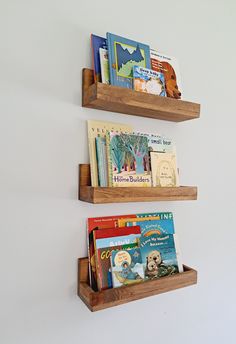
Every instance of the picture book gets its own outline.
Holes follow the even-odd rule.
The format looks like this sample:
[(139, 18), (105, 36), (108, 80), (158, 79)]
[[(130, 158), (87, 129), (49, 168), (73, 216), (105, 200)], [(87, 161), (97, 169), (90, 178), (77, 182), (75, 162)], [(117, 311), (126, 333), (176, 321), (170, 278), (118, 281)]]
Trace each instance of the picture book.
[(133, 219), (132, 221), (127, 223), (127, 226), (134, 226), (138, 225), (140, 227), (141, 233), (141, 237), (148, 237), (155, 234), (159, 236), (169, 234), (174, 234), (175, 232), (173, 218), (172, 219), (164, 220), (158, 219), (160, 220), (154, 220), (138, 222), (137, 223), (137, 219)]
[(163, 73), (157, 72), (150, 69), (145, 68), (138, 66), (134, 66), (133, 69), (133, 89), (136, 91), (152, 94), (162, 96), (166, 96), (165, 84), (164, 75)]
[(175, 153), (165, 153), (151, 152), (150, 155), (151, 155), (152, 177), (152, 182), (154, 187), (158, 186), (159, 187), (178, 187), (179, 185), (179, 177), (177, 169), (176, 161), (176, 157)]
[(92, 56), (92, 60), (94, 76), (94, 81), (97, 82), (101, 82), (101, 68), (99, 50), (100, 48), (107, 49), (107, 41), (105, 38), (92, 34), (91, 35), (91, 40)]
[(130, 243), (132, 244), (125, 245), (121, 245), (103, 248), (97, 249), (96, 254), (96, 262), (97, 280), (98, 290), (104, 290), (112, 287), (111, 265), (110, 258), (111, 252), (114, 250), (124, 250), (133, 248), (138, 247), (138, 243)]
[(135, 218), (134, 216), (133, 216), (129, 218), (127, 217), (118, 219), (118, 226), (121, 227), (128, 226), (128, 223), (134, 221), (140, 226), (140, 221), (159, 220), (159, 219), (164, 220), (173, 220), (173, 213), (171, 212), (162, 212), (158, 213), (146, 213), (136, 214)]
[(182, 262), (181, 264), (180, 258), (177, 254), (175, 244), (175, 235), (171, 235), (171, 234), (159, 236), (155, 234), (147, 237), (142, 237), (140, 240), (140, 247), (145, 276), (145, 278), (150, 279), (158, 278), (171, 275), (183, 271)]
[(118, 228), (118, 219), (127, 217), (128, 218), (136, 217), (135, 213), (134, 215), (130, 214), (128, 215), (108, 216), (104, 217), (100, 217), (88, 218), (87, 221), (87, 243), (88, 247), (89, 269), (89, 273), (90, 285), (96, 292), (97, 288), (96, 268), (95, 259), (95, 250), (93, 236), (93, 232), (101, 229), (105, 229)]
[(140, 133), (140, 135), (146, 136), (148, 140), (148, 144), (149, 154), (151, 151), (160, 152), (169, 152), (174, 153), (176, 150), (175, 144), (174, 144), (173, 140), (167, 138), (160, 135), (144, 133)]
[(96, 150), (96, 140), (95, 142), (96, 137), (106, 137), (106, 132), (107, 130), (117, 132), (130, 132), (134, 129), (131, 126), (122, 124), (102, 121), (92, 120), (88, 120), (87, 123), (88, 135), (89, 155), (90, 159), (91, 181), (91, 185), (95, 187), (99, 185), (98, 182), (98, 168)]
[(182, 89), (180, 77), (179, 67), (176, 58), (165, 55), (160, 53), (153, 49), (150, 50), (151, 64), (151, 69), (157, 72), (160, 72), (164, 74), (165, 81), (166, 95), (169, 97), (177, 99), (183, 99), (182, 92), (183, 94)]
[(108, 185), (108, 169), (107, 160), (106, 139), (103, 137), (100, 136), (95, 138), (96, 144), (97, 161), (98, 171), (98, 185), (102, 187), (107, 187)]
[(127, 245), (133, 243), (137, 243), (141, 235), (140, 233), (136, 234), (133, 234), (117, 236), (106, 238), (96, 239), (95, 244), (95, 250), (106, 247), (109, 247), (121, 245)]
[(101, 79), (102, 83), (109, 84), (110, 84), (109, 72), (109, 68), (108, 53), (107, 49), (101, 48), (99, 48), (100, 61), (101, 71)]
[(108, 53), (110, 76), (110, 83), (113, 85), (132, 89), (133, 85), (133, 66), (135, 65), (140, 66), (146, 68), (150, 68), (150, 49), (148, 45), (144, 44), (128, 39), (115, 35), (111, 33), (107, 33), (107, 39)]
[(108, 170), (108, 180), (109, 186), (120, 187), (146, 187), (151, 186), (151, 180), (150, 165), (148, 151), (148, 141), (146, 137), (139, 135), (119, 133), (111, 132), (111, 131), (107, 133), (107, 148)]
[(142, 262), (141, 253), (139, 248), (135, 248), (133, 249), (124, 250), (116, 251), (112, 251), (110, 258), (111, 260), (112, 282), (114, 288), (122, 286), (126, 286), (135, 283), (141, 283), (144, 279), (144, 270)]
[(122, 239), (116, 239), (118, 238), (122, 238), (130, 235), (134, 235), (134, 237), (127, 238), (127, 242), (123, 244), (127, 244), (131, 243), (129, 241), (137, 238), (140, 237), (141, 232), (139, 226), (135, 225), (134, 227), (125, 227), (117, 228), (101, 229), (98, 231), (93, 231), (93, 237), (95, 244), (95, 249), (101, 248), (104, 247), (114, 246), (114, 243)]

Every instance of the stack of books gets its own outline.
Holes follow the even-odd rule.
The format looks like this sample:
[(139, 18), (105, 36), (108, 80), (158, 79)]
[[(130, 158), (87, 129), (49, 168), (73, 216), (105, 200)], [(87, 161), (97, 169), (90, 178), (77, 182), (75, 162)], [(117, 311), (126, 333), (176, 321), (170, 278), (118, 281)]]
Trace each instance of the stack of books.
[(161, 53), (154, 49), (150, 49), (149, 45), (125, 38), (108, 32), (105, 38), (92, 34), (91, 35), (92, 59), (93, 63), (94, 77), (95, 82), (100, 82), (117, 86), (129, 88), (142, 92), (148, 93), (161, 96), (165, 96), (177, 99), (182, 99), (182, 89), (178, 64), (176, 58)]
[(108, 122), (88, 120), (88, 137), (91, 173), (91, 182), (92, 186), (111, 187), (179, 187), (179, 177), (177, 167), (175, 146), (172, 140), (157, 134), (138, 133), (132, 132), (133, 128), (127, 125)]
[(152, 213), (136, 214), (106, 217), (89, 218), (87, 224), (90, 285), (95, 291), (124, 286), (135, 283), (139, 283), (183, 272), (183, 268), (180, 251), (174, 226), (173, 215), (170, 211), (162, 213)]

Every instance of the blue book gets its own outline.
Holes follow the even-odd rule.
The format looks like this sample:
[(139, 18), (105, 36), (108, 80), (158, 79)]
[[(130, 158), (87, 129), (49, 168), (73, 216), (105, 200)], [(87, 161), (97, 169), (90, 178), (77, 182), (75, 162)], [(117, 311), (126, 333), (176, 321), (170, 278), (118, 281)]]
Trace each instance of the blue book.
[(133, 65), (140, 66), (146, 68), (151, 68), (150, 59), (150, 49), (148, 45), (144, 44), (128, 39), (115, 35), (111, 33), (107, 33), (108, 59), (109, 57), (110, 83), (113, 85), (128, 88), (133, 88)]
[(172, 219), (164, 220), (150, 220), (137, 222), (133, 221), (127, 222), (126, 226), (134, 226), (138, 225), (140, 228), (142, 237), (148, 237), (152, 235), (156, 235), (160, 236), (168, 234), (174, 234), (175, 232), (173, 218)]
[(94, 77), (94, 81), (97, 82), (101, 82), (101, 68), (100, 59), (99, 48), (107, 49), (107, 41), (105, 38), (91, 34), (91, 38), (92, 56), (93, 65)]
[(144, 279), (144, 273), (140, 250), (138, 247), (133, 249), (122, 250), (116, 251), (112, 251), (110, 258), (111, 260), (112, 282), (114, 288), (131, 284), (136, 283), (141, 283)]
[(96, 144), (97, 161), (98, 169), (98, 176), (99, 186), (103, 187), (107, 187), (108, 185), (108, 170), (106, 154), (106, 140), (104, 137), (100, 137), (100, 136), (95, 138)]
[(182, 265), (180, 259), (180, 255), (178, 247), (178, 244), (176, 244), (176, 235), (171, 234), (159, 236), (155, 234), (147, 237), (141, 237), (140, 242), (140, 247), (142, 260), (145, 274), (145, 278), (150, 279), (158, 278), (171, 275), (183, 271)]

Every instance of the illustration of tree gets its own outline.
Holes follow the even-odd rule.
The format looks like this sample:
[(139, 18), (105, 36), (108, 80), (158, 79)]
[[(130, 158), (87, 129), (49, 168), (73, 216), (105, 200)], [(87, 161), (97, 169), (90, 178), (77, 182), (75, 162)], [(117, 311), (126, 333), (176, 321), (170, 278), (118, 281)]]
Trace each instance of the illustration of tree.
[(133, 165), (134, 159), (134, 158), (132, 154), (128, 151), (126, 151), (125, 154), (125, 163), (127, 172), (130, 172), (131, 168), (132, 163)]
[(139, 174), (144, 174), (144, 158), (148, 151), (148, 149), (147, 138), (143, 136), (121, 134), (120, 137), (127, 152), (128, 152), (132, 155), (135, 160), (136, 164), (136, 173)]
[(122, 168), (124, 164), (125, 158), (125, 152), (123, 143), (120, 136), (118, 135), (114, 135), (116, 136), (113, 136), (110, 142), (110, 152), (113, 164), (115, 165), (117, 169), (117, 173), (121, 173), (122, 172)]

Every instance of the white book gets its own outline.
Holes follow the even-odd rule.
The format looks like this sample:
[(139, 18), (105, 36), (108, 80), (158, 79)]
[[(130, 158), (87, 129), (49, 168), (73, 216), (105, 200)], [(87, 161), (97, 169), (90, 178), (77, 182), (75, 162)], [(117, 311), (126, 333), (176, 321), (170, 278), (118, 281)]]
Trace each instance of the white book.
[(99, 48), (100, 61), (101, 71), (101, 77), (102, 83), (109, 84), (110, 84), (109, 71), (108, 51), (108, 50), (103, 48)]

